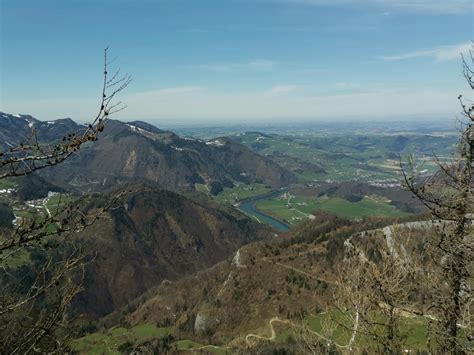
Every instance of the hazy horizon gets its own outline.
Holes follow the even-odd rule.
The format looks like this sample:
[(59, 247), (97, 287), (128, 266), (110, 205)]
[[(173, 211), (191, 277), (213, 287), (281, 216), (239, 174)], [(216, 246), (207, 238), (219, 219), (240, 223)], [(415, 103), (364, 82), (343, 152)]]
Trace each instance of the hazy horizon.
[[(389, 121), (391, 126), (396, 126), (400, 125), (412, 128), (426, 126), (427, 123), (446, 129), (454, 129), (461, 120), (461, 114), (459, 113), (452, 116), (445, 115), (395, 116), (391, 116), (382, 118), (374, 117), (364, 117), (340, 118), (336, 120), (328, 118), (312, 119), (293, 119), (289, 118), (280, 120), (269, 118), (260, 120), (256, 119), (239, 120), (237, 119), (219, 120), (203, 119), (205, 120), (195, 119), (191, 120), (181, 119), (159, 118), (121, 117), (118, 115), (113, 115), (111, 119), (125, 122), (142, 121), (153, 125), (162, 129), (168, 129), (219, 128), (240, 128), (245, 129), (273, 127), (279, 128), (290, 127), (313, 127), (332, 126), (337, 127), (346, 125), (353, 126), (367, 126), (386, 125)], [(89, 123), (91, 119), (78, 119), (68, 116), (46, 118), (30, 112), (8, 112), (0, 110), (0, 113), (4, 113), (8, 115), (23, 116), (31, 116), (43, 122), (54, 121), (60, 119), (71, 119), (76, 122), (81, 124)]]

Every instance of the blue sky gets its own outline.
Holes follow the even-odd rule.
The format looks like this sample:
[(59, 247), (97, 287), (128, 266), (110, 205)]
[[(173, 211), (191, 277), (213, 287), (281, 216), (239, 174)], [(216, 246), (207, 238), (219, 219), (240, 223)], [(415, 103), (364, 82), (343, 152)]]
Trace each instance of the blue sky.
[(178, 0), (171, 1), (150, 0), (0, 0), (1, 6), (1, 83), (0, 110), (13, 113), (28, 113), (45, 120), (69, 116), (79, 121), (87, 121), (96, 108), (100, 90), (102, 51), (108, 45), (117, 66), (133, 75), (135, 81), (120, 98), (129, 108), (115, 117), (125, 120), (142, 119), (158, 123), (221, 123), (350, 120), (376, 120), (454, 117), (459, 110), (456, 99), (459, 93), (469, 94), (461, 74), (460, 51), (468, 51), (473, 35), (473, 12), (471, 0)]

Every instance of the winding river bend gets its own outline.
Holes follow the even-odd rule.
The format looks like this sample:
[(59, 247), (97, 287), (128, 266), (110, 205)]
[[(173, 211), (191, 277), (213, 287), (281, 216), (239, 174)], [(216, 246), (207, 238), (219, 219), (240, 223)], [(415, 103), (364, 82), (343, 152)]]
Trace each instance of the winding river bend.
[(281, 195), (285, 191), (281, 190), (277, 190), (279, 191), (274, 191), (268, 194), (257, 196), (240, 202), (238, 208), (248, 215), (258, 220), (259, 222), (268, 224), (272, 226), (281, 232), (285, 232), (289, 230), (289, 226), (281, 221), (256, 209), (256, 203), (261, 200)]

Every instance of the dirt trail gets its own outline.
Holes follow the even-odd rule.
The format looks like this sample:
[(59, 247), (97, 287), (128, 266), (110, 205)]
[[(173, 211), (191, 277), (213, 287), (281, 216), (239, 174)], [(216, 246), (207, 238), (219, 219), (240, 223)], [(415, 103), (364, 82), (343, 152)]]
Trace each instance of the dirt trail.
[(292, 321), (279, 319), (278, 317), (274, 317), (269, 321), (269, 325), (271, 330), (271, 336), (267, 337), (255, 334), (250, 334), (246, 335), (245, 339), (248, 347), (252, 346), (252, 342), (249, 340), (252, 338), (270, 341), (272, 341), (276, 339), (276, 332), (273, 325), (274, 322), (279, 322), (285, 324), (293, 324), (290, 322)]
[(49, 196), (43, 199), (43, 206), (46, 211), (48, 215), (48, 217), (51, 217), (52, 215), (50, 210), (47, 205), (49, 201), (50, 197)]
[[(301, 324), (296, 324), (289, 320), (285, 319), (281, 319), (277, 317), (273, 317), (269, 322), (271, 333), (270, 337), (263, 336), (255, 334), (250, 334), (246, 335), (245, 340), (248, 347), (252, 347), (253, 343), (250, 339), (270, 341), (274, 341), (277, 335), (273, 323), (278, 322), (289, 325), (295, 328), (302, 328)], [(308, 328), (307, 331), (325, 341), (332, 344), (341, 349), (351, 349), (353, 341), (351, 338), (350, 342), (346, 345), (342, 345), (338, 344), (319, 333)]]

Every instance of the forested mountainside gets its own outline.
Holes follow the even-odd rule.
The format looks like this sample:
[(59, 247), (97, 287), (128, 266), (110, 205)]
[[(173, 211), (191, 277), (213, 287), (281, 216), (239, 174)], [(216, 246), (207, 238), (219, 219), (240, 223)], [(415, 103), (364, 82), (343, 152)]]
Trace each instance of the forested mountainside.
[[(263, 183), (274, 188), (282, 187), (296, 181), (295, 175), (267, 158), (259, 155), (244, 146), (224, 137), (206, 141), (189, 138), (183, 138), (169, 131), (163, 131), (147, 123), (139, 121), (127, 123), (113, 120), (107, 123), (107, 129), (98, 141), (83, 149), (67, 162), (51, 169), (43, 174), (50, 180), (62, 185), (86, 186), (95, 190), (124, 181), (142, 180), (158, 183), (161, 187), (175, 190), (194, 189), (196, 183), (204, 185), (216, 195), (224, 187), (232, 187), (236, 183)], [(26, 142), (35, 130), (39, 141), (50, 143), (72, 132), (79, 134), (84, 130), (84, 126), (79, 125), (68, 119), (45, 122), (37, 120), (31, 116), (0, 113), (0, 144), (7, 148), (14, 142)]]
[[(244, 348), (251, 352), (283, 350), (291, 354), (297, 354), (303, 350), (297, 345), (298, 327), (304, 320), (312, 322), (313, 330), (321, 336), (319, 323), (323, 314), (334, 308), (335, 297), (343, 268), (348, 243), (364, 251), (368, 258), (380, 263), (380, 256), (390, 243), (403, 243), (409, 255), (415, 255), (431, 231), (429, 222), (400, 221), (385, 219), (373, 219), (362, 222), (354, 222), (328, 214), (320, 214), (315, 220), (306, 222), (292, 232), (276, 239), (251, 243), (239, 248), (230, 258), (210, 268), (173, 282), (164, 282), (148, 291), (125, 307), (100, 321), (99, 333), (109, 337), (107, 329), (116, 324), (121, 324), (131, 328), (151, 324), (168, 332), (179, 339), (189, 339), (197, 343), (215, 345), (223, 351), (237, 351)], [(92, 338), (85, 337), (78, 341), (79, 346), (89, 346), (93, 344)], [(391, 232), (397, 229), (402, 232), (397, 234), (396, 240), (390, 240)], [(412, 293), (413, 300), (422, 297), (422, 291)], [(338, 331), (349, 335), (351, 330), (345, 330), (342, 324)], [(160, 341), (154, 340), (149, 346), (158, 346)], [(339, 335), (337, 341), (346, 341), (344, 336)], [(417, 343), (416, 347), (423, 349), (423, 343)], [(430, 267), (427, 260), (423, 267)]]
[[(151, 185), (129, 185), (107, 194), (86, 195), (72, 203), (71, 208), (80, 208), (84, 214), (92, 213), (106, 204), (114, 196), (126, 192), (110, 211), (100, 215), (99, 219), (81, 232), (74, 235), (66, 247), (58, 249), (56, 257), (60, 257), (72, 249), (80, 248), (88, 261), (85, 268), (84, 285), (85, 289), (74, 301), (70, 310), (70, 315), (80, 322), (101, 317), (123, 306), (150, 288), (157, 285), (164, 280), (175, 280), (210, 266), (225, 259), (243, 245), (253, 241), (267, 238), (274, 234), (271, 230), (250, 220), (245, 216), (236, 211), (224, 210), (202, 204), (170, 191), (158, 189)], [(33, 275), (38, 271), (36, 267), (42, 262), (41, 251), (32, 249), (28, 258), (19, 265), (7, 265), (8, 273), (19, 275), (27, 273)]]

